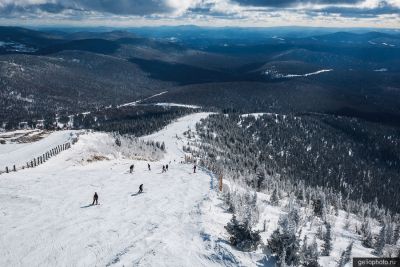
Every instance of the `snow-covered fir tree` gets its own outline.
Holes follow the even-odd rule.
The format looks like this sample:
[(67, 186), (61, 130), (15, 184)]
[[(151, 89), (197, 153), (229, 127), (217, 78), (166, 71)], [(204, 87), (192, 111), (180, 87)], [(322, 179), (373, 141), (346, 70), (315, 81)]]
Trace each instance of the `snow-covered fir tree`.
[(252, 231), (248, 221), (242, 222), (238, 221), (234, 213), (230, 222), (225, 227), (227, 231), (230, 235), (230, 243), (234, 246), (243, 251), (250, 251), (255, 250), (260, 243), (261, 242), (261, 238), (258, 231)]
[(270, 201), (271, 205), (277, 205), (279, 204), (279, 200), (278, 195), (277, 188), (275, 188), (272, 193), (271, 198), (270, 196)]
[(354, 242), (352, 241), (342, 253), (340, 259), (338, 263), (338, 267), (342, 267), (347, 266), (345, 265), (351, 261), (351, 257), (353, 244)]
[(372, 248), (373, 244), (373, 240), (370, 223), (369, 219), (365, 218), (361, 226), (362, 242), (363, 246), (367, 247), (368, 248)]
[(290, 265), (296, 266), (299, 262), (300, 258), (298, 253), (300, 248), (299, 243), (299, 238), (297, 232), (297, 224), (294, 220), (293, 216), (286, 214), (280, 218), (279, 223), (279, 227), (272, 234), (268, 242), (268, 247), (274, 255), (276, 255), (281, 266)]
[(329, 256), (332, 249), (332, 240), (331, 225), (329, 222), (325, 222), (325, 226), (326, 230), (324, 235), (323, 238), (324, 243), (323, 246), (322, 255), (325, 256)]
[(300, 263), (302, 266), (309, 267), (318, 267), (320, 266), (318, 262), (319, 256), (318, 246), (315, 236), (310, 244), (307, 243), (308, 239), (309, 238), (305, 235), (303, 242), (302, 248), (300, 252)]
[(378, 256), (382, 256), (383, 252), (386, 242), (386, 225), (384, 224), (381, 228), (379, 234), (378, 239), (376, 240), (374, 252), (373, 253)]

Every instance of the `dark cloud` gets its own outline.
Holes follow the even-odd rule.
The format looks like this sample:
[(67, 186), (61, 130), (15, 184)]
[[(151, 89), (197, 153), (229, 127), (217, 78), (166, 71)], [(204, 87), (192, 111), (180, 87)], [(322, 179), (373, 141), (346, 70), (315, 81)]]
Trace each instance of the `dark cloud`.
[(167, 0), (50, 0), (44, 1), (32, 0), (16, 1), (12, 3), (8, 1), (0, 0), (0, 18), (17, 18), (23, 17), (35, 18), (58, 17), (70, 19), (90, 19), (91, 17), (98, 18), (102, 16), (107, 17), (111, 14), (118, 16), (140, 16), (145, 18), (154, 17), (160, 14), (174, 18), (174, 14), (180, 14), (180, 18), (200, 17), (203, 15), (213, 18), (219, 18), (234, 19), (243, 15), (250, 17), (253, 12), (259, 16), (264, 12), (269, 19), (274, 13), (279, 14), (280, 11), (289, 10), (293, 12), (297, 11), (296, 7), (303, 4), (311, 4), (303, 6), (299, 12), (308, 16), (310, 20), (317, 16), (321, 16), (338, 15), (345, 18), (372, 18), (384, 14), (392, 14), (396, 15), (400, 14), (400, 7), (391, 5), (385, 0), (380, 0), (378, 7), (362, 8), (358, 4), (367, 0), (230, 0), (230, 3), (239, 4), (243, 8), (238, 10), (234, 8), (229, 9), (229, 2), (225, 2), (227, 9), (218, 8), (219, 0), (207, 1), (204, 0), (199, 2), (193, 1), (194, 5), (188, 5), (180, 12), (174, 13), (174, 7), (180, 9), (175, 5), (171, 6)]
[(173, 11), (170, 7), (165, 4), (165, 1), (159, 0), (74, 0), (72, 1), (65, 1), (65, 7), (73, 7), (82, 8), (88, 10), (102, 12), (106, 12), (121, 15), (144, 15), (158, 13), (165, 13)]
[(362, 0), (232, 0), (240, 5), (247, 6), (272, 7), (287, 7), (296, 6), (302, 4), (333, 4), (331, 5), (338, 4), (356, 4), (364, 1)]
[(29, 2), (19, 5), (14, 3), (6, 5), (1, 8), (1, 0), (0, 1), (0, 15), (8, 15), (25, 13), (38, 11), (36, 12), (60, 13), (67, 10), (82, 11), (93, 11), (103, 13), (110, 13), (118, 15), (147, 15), (152, 14), (173, 12), (172, 8), (166, 4), (165, 0), (63, 0), (49, 1), (49, 3), (41, 4), (37, 4), (33, 0), (30, 5)]
[(33, 14), (33, 15), (41, 12), (54, 13), (58, 13), (62, 12), (65, 8), (65, 7), (59, 4), (54, 4), (50, 3), (34, 5), (29, 5), (23, 6), (17, 5), (13, 3), (5, 6), (2, 8), (0, 8), (0, 14), (3, 16), (11, 16), (17, 14), (24, 14), (28, 15)]

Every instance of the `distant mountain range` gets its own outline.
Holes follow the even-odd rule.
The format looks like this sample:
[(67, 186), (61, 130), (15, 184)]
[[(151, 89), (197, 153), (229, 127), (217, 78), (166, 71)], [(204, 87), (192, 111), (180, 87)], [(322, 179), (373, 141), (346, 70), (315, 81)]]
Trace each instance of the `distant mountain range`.
[(81, 31), (56, 29), (34, 30), (16, 27), (0, 27), (0, 84), (2, 88), (0, 95), (0, 122), (5, 125), (28, 119), (35, 120), (56, 114), (67, 114), (134, 101), (164, 91), (169, 92), (150, 101), (169, 101), (193, 104), (211, 108), (240, 110), (246, 112), (262, 111), (297, 112), (315, 112), (360, 117), (392, 124), (399, 118), (400, 84), (400, 35), (397, 31), (337, 32), (297, 28), (260, 29), (226, 28), (211, 29), (186, 26), (174, 27), (142, 28), (106, 31), (85, 29)]

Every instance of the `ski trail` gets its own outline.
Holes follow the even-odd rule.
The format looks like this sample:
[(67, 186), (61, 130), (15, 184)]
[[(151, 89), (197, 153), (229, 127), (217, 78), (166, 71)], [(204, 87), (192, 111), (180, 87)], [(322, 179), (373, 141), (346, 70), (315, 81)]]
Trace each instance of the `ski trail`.
[[(197, 113), (180, 118), (160, 131), (142, 139), (166, 142), (166, 153), (163, 160), (151, 163), (152, 171), (147, 171), (147, 161), (120, 159), (99, 161), (81, 165), (78, 160), (82, 155), (80, 140), (73, 148), (62, 153), (57, 157), (36, 168), (3, 175), (0, 181), (0, 213), (2, 217), (0, 221), (0, 266), (220, 266), (221, 262), (217, 261), (211, 257), (201, 234), (204, 229), (203, 211), (204, 203), (210, 199), (210, 189), (214, 188), (212, 175), (208, 171), (199, 169), (196, 174), (191, 174), (193, 165), (180, 163), (184, 156), (182, 147), (187, 140), (182, 133), (189, 129), (195, 130), (195, 124), (201, 119), (207, 117), (209, 113)], [(93, 193), (98, 192), (100, 205), (91, 206)], [(140, 184), (144, 184), (144, 193), (135, 195)], [(126, 173), (131, 163), (135, 165), (134, 174)], [(169, 164), (169, 171), (161, 174), (162, 165)], [(102, 135), (91, 134), (90, 138), (101, 138)]]

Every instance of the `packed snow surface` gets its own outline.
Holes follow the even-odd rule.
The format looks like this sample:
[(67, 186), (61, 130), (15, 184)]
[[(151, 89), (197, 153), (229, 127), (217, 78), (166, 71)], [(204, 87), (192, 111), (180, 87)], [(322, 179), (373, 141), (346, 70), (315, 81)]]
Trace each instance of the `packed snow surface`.
[[(81, 136), (78, 142), (69, 149), (52, 158), (44, 164), (32, 169), (0, 175), (0, 266), (218, 266), (225, 261), (229, 262), (223, 265), (230, 265), (231, 257), (225, 257), (222, 248), (215, 252), (207, 252), (213, 248), (205, 244), (213, 239), (204, 230), (208, 218), (203, 210), (206, 205), (209, 212), (216, 209), (210, 199), (213, 192), (213, 176), (207, 172), (199, 170), (193, 175), (192, 165), (181, 163), (184, 155), (179, 145), (185, 142), (182, 133), (196, 124), (202, 118), (207, 117), (208, 113), (198, 113), (180, 119), (163, 130), (143, 139), (164, 141), (167, 149), (163, 160), (153, 162), (142, 160), (133, 160), (117, 155), (110, 157), (108, 150), (92, 149), (94, 144), (105, 138), (103, 133), (91, 133)], [(48, 136), (49, 141), (37, 142), (10, 151), (14, 158), (24, 157), (26, 151), (38, 151), (38, 145), (54, 145), (53, 138), (64, 141), (63, 135), (68, 138), (70, 131)], [(98, 156), (102, 153), (108, 159), (88, 162), (84, 160), (91, 158), (93, 153)], [(99, 194), (99, 205), (90, 206), (94, 192)], [(170, 162), (169, 171), (161, 174), (162, 166)], [(137, 194), (139, 184), (144, 184), (144, 193)], [(131, 175), (128, 171), (131, 164), (135, 165), (134, 171)], [(146, 166), (151, 163), (151, 172)], [(212, 231), (220, 231), (211, 227)]]

